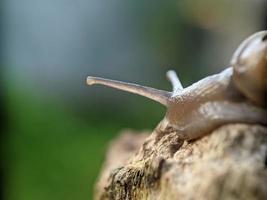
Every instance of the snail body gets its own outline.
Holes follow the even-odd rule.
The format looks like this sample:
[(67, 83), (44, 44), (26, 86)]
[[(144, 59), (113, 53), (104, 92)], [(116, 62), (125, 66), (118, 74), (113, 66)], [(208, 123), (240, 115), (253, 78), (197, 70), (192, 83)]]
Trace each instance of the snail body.
[(173, 92), (159, 90), (152, 88), (134, 84), (117, 81), (94, 77), (87, 77), (87, 85), (99, 84), (104, 85), (122, 90), (144, 96), (160, 103), (167, 107), (166, 115), (156, 128), (156, 132), (175, 132), (186, 140), (191, 140), (202, 136), (208, 133), (222, 125), (230, 123), (246, 123), (267, 125), (267, 31), (262, 31), (252, 35), (241, 44), (234, 54), (231, 62), (231, 66), (220, 73), (205, 78), (195, 83), (188, 87), (183, 88), (175, 72), (170, 70), (167, 74), (167, 77), (173, 85)]

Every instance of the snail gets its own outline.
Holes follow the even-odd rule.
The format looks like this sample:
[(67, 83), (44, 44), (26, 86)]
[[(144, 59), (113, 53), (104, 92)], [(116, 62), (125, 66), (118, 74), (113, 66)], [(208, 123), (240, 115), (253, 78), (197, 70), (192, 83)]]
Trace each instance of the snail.
[(192, 140), (203, 136), (209, 133), (215, 129), (225, 124), (234, 123), (243, 123), (267, 125), (267, 31), (260, 31), (247, 38), (242, 42), (233, 55), (231, 62), (231, 66), (227, 68), (220, 73), (209, 76), (185, 88), (184, 89), (175, 71), (167, 71), (167, 77), (171, 83), (173, 88), (172, 92), (165, 91), (135, 84), (89, 76), (86, 83), (89, 85), (99, 84), (136, 94), (149, 98), (162, 104), (167, 107), (166, 115), (156, 128), (155, 132), (176, 132), (179, 136), (185, 140)]

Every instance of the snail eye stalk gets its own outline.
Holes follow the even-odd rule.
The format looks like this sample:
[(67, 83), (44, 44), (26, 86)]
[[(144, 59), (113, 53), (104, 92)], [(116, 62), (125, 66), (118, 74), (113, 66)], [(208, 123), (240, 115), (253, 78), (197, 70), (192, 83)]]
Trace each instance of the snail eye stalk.
[(97, 77), (93, 77), (89, 76), (88, 78), (87, 76), (87, 84), (90, 85), (94, 85), (96, 84), (103, 85), (114, 88), (120, 90), (136, 94), (142, 96), (146, 97), (160, 103), (165, 106), (166, 106), (167, 108), (170, 103), (170, 99), (172, 95), (172, 93), (167, 91), (160, 90), (149, 87), (143, 86), (136, 84), (119, 81), (118, 81), (107, 79)]

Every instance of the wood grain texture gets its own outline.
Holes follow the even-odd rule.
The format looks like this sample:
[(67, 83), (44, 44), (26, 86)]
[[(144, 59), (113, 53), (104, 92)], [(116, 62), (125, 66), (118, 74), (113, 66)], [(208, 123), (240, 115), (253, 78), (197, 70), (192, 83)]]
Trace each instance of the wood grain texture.
[(99, 199), (103, 200), (108, 199), (131, 199), (135, 200), (146, 199), (152, 200), (195, 199), (202, 200), (229, 199), (233, 200), (238, 199), (252, 200), (267, 199), (267, 171), (266, 167), (267, 143), (267, 128), (259, 125), (233, 124), (223, 126), (202, 138), (188, 142), (181, 139), (175, 132), (163, 133), (159, 134), (154, 131), (150, 136), (148, 131), (138, 134), (126, 130), (119, 138), (112, 142), (108, 151), (105, 163), (96, 186), (95, 195), (95, 199)]

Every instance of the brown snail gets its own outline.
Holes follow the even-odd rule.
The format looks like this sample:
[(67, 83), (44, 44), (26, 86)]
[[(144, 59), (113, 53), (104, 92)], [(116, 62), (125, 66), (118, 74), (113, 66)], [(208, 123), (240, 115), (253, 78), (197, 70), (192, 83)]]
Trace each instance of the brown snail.
[(87, 85), (99, 84), (104, 85), (129, 92), (144, 96), (160, 103), (167, 107), (167, 111), (165, 116), (156, 129), (157, 132), (175, 132), (185, 139), (190, 140), (200, 137), (210, 132), (223, 124), (232, 123), (246, 123), (267, 125), (267, 31), (262, 31), (252, 35), (243, 42), (238, 48), (234, 54), (231, 62), (231, 66), (220, 73), (205, 78), (195, 83), (188, 87), (183, 88), (175, 72), (171, 71), (167, 72), (167, 77), (173, 85), (173, 92), (164, 91), (139, 85), (89, 76), (87, 79)]

